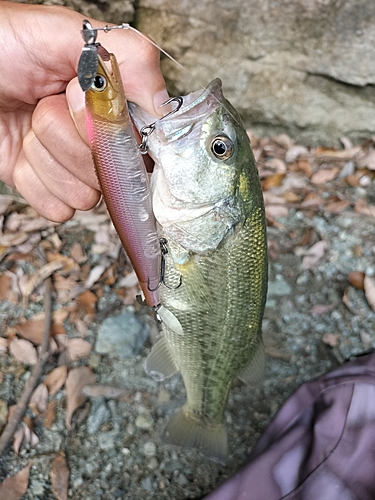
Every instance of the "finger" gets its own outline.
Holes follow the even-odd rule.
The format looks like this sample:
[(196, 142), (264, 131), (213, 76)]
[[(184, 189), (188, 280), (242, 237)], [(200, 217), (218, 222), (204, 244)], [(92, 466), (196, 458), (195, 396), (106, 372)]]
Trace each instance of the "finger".
[(14, 170), (13, 179), (16, 189), (40, 215), (52, 221), (61, 223), (66, 221), (73, 217), (75, 210), (54, 196), (41, 181), (25, 157), (18, 161)]
[(79, 179), (68, 170), (56, 161), (56, 160), (44, 146), (43, 146), (31, 130), (25, 137), (23, 143), (23, 148), (26, 160), (33, 170), (41, 182), (50, 193), (66, 205), (74, 209), (85, 210), (91, 209), (99, 201), (100, 195), (97, 190), (89, 186)]
[[(84, 117), (84, 112), (78, 113), (79, 121), (82, 125), (79, 134), (70, 114), (65, 94), (46, 97), (39, 102), (33, 114), (32, 127), (34, 133), (39, 142), (50, 154), (55, 162), (51, 164), (48, 170), (44, 168), (43, 163), (37, 161), (38, 154), (45, 155), (36, 142), (31, 142), (29, 154), (33, 156), (28, 159), (43, 182), (47, 183), (49, 177), (64, 174), (66, 182), (75, 178), (82, 181), (75, 186), (71, 186), (73, 198), (79, 189), (83, 188), (82, 183), (98, 191), (99, 187), (90, 150), (87, 144), (87, 138), (85, 143), (80, 134), (86, 135)], [(89, 197), (94, 194), (84, 186), (83, 196)], [(59, 166), (64, 168), (74, 176), (74, 178), (64, 173)], [(45, 184), (53, 191), (52, 186)], [(53, 167), (57, 167), (56, 173)]]

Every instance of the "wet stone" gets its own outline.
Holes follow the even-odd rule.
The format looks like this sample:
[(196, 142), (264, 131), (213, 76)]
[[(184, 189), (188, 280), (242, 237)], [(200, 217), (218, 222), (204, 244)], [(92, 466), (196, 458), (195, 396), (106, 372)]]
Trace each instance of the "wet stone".
[(152, 491), (153, 488), (152, 479), (150, 476), (146, 476), (148, 477), (143, 478), (141, 482), (141, 485), (144, 490), (148, 491)]
[(139, 414), (135, 421), (135, 423), (136, 427), (142, 430), (147, 430), (152, 428), (154, 423), (152, 416), (148, 413)]
[(97, 433), (103, 424), (109, 421), (111, 417), (111, 413), (106, 404), (104, 398), (100, 397), (102, 398), (97, 398), (93, 400), (91, 407), (89, 416), (87, 422), (87, 428), (88, 434), (92, 435)]
[(181, 473), (177, 476), (176, 480), (177, 484), (178, 484), (182, 487), (187, 486), (189, 483), (188, 479), (186, 477), (183, 473)]
[(286, 281), (281, 279), (281, 280), (271, 282), (271, 280), (268, 284), (268, 295), (271, 296), (281, 296), (288, 295), (290, 294), (292, 290), (290, 286)]
[(113, 448), (114, 446), (114, 436), (113, 432), (103, 432), (98, 434), (98, 444), (100, 449), (104, 450), (108, 450)]
[(38, 496), (42, 496), (44, 493), (44, 484), (37, 480), (34, 480), (31, 485), (31, 489), (33, 493), (33, 495)]
[(143, 450), (145, 455), (149, 457), (152, 457), (156, 455), (156, 446), (154, 442), (148, 441), (144, 444)]
[(126, 311), (119, 315), (107, 318), (103, 322), (99, 328), (97, 340), (95, 346), (96, 352), (102, 354), (109, 354), (122, 359), (128, 358), (138, 354), (149, 335), (149, 327), (137, 318), (135, 314)]

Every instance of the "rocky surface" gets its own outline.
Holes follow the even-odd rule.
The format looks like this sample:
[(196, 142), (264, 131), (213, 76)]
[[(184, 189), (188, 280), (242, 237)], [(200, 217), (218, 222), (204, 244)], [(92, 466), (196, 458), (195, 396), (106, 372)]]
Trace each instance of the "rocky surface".
[[(40, 218), (21, 205), (10, 206), (2, 217), (8, 244), (12, 237), (19, 238), (35, 217), (34, 229), (24, 243), (6, 250), (0, 263), (0, 296), (3, 292), (4, 276), (17, 276), (21, 285), (39, 270), (33, 251), (41, 244), (65, 262), (66, 266), (54, 273), (55, 310), (68, 313), (59, 325), (58, 336), (65, 335), (64, 345), (78, 339), (92, 345), (75, 357), (72, 343), (68, 354), (62, 348), (52, 356), (45, 370), (45, 375), (58, 365), (66, 366), (70, 374), (79, 367), (87, 367), (96, 380), (84, 390), (88, 397), (74, 414), (69, 429), (66, 419), (69, 394), (68, 382), (47, 398), (56, 408), (55, 418), (47, 425), (45, 415), (29, 408), (27, 413), (39, 442), (22, 445), (17, 455), (11, 447), (0, 461), (0, 480), (15, 473), (32, 461), (28, 490), (23, 498), (27, 500), (55, 500), (50, 473), (59, 451), (64, 450), (69, 473), (68, 494), (73, 500), (150, 499), (199, 500), (237, 471), (272, 417), (288, 396), (302, 383), (375, 346), (375, 298), (370, 288), (364, 289), (364, 278), (375, 284), (375, 218), (373, 142), (368, 140), (361, 149), (352, 147), (346, 140), (346, 150), (308, 149), (295, 144), (285, 135), (269, 140), (252, 140), (260, 171), (266, 202), (270, 261), (268, 298), (263, 323), (267, 368), (264, 382), (254, 390), (238, 384), (231, 390), (226, 413), (230, 455), (226, 467), (207, 461), (199, 452), (165, 444), (159, 437), (169, 416), (185, 402), (185, 391), (179, 374), (159, 384), (144, 373), (143, 362), (160, 333), (151, 312), (134, 301), (134, 276), (122, 254), (118, 256), (115, 235), (102, 208), (87, 214), (79, 213), (73, 221), (59, 226), (44, 224), (42, 231)], [(3, 380), (0, 386), (0, 413), (6, 421), (7, 408), (18, 401), (31, 368), (17, 359), (7, 346), (21, 332), (15, 326), (42, 311), (43, 297), (38, 289), (31, 295), (27, 306), (14, 298), (17, 289), (10, 287), (9, 299), (0, 302), (0, 370)], [(113, 339), (119, 334), (118, 349), (113, 349)], [(91, 291), (84, 290), (90, 275)], [(65, 293), (74, 289), (75, 300)]]

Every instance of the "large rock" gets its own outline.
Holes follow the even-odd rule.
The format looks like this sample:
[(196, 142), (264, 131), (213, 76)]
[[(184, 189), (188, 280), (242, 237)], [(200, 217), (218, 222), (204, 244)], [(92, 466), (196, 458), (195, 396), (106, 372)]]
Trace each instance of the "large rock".
[(304, 142), (332, 144), (337, 143), (340, 136), (345, 135), (356, 141), (375, 133), (375, 0), (215, 0), (139, 0), (136, 13), (136, 26), (144, 31), (186, 67), (185, 72), (168, 59), (163, 58), (163, 69), (171, 91), (176, 94), (183, 94), (197, 89), (217, 76), (223, 80), (225, 94), (242, 115), (246, 124), (258, 134), (274, 134), (283, 131)]

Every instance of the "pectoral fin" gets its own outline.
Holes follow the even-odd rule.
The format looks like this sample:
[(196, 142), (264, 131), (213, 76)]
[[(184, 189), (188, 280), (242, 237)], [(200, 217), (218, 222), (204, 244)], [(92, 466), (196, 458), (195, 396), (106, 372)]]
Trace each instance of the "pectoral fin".
[(162, 305), (157, 308), (157, 313), (159, 316), (161, 320), (168, 328), (172, 330), (176, 333), (180, 335), (182, 335), (184, 332), (181, 324), (177, 317), (168, 309)]
[(173, 375), (179, 371), (179, 370), (174, 360), (170, 349), (165, 338), (163, 337), (158, 341), (152, 349), (145, 362), (144, 367), (147, 374), (148, 374), (156, 380), (161, 381)]
[(262, 382), (264, 376), (265, 366), (265, 359), (263, 342), (260, 341), (252, 357), (249, 362), (241, 372), (236, 376), (247, 385), (254, 386)]

